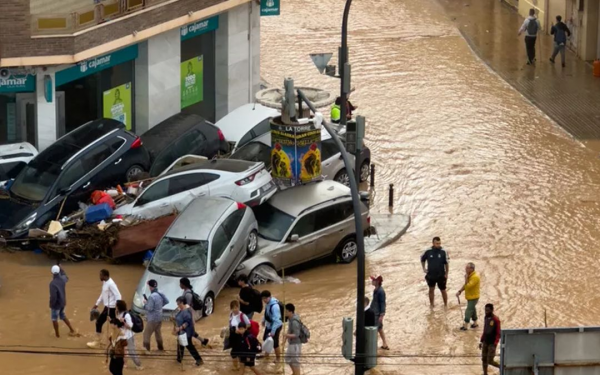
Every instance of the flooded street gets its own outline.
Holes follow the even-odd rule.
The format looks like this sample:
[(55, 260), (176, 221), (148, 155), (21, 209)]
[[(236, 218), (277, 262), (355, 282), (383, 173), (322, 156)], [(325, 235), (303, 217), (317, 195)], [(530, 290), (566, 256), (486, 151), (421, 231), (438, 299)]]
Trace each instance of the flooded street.
[[(349, 45), (355, 91), (350, 98), (367, 121), (367, 141), (377, 168), (374, 212), (386, 212), (388, 184), (394, 184), (396, 194), (395, 211), (411, 214), (412, 226), (399, 242), (367, 256), (367, 274), (382, 274), (388, 302), (385, 327), (391, 351), (383, 354), (378, 370), (384, 374), (480, 374), (477, 345), (481, 331), (463, 333), (458, 330), (463, 317), (454, 295), (462, 285), (465, 262), (474, 261), (483, 281), (479, 312), (487, 302), (494, 303), (504, 327), (543, 327), (545, 310), (549, 326), (600, 325), (600, 299), (595, 292), (596, 275), (600, 272), (598, 253), (600, 206), (600, 161), (594, 152), (574, 140), (484, 65), (474, 54), (435, 1), (375, 0), (354, 2), (351, 11)], [(100, 293), (98, 270), (107, 266), (129, 304), (143, 268), (136, 265), (109, 265), (91, 262), (63, 265), (70, 278), (67, 288), (67, 314), (84, 338), (66, 338), (67, 329), (61, 325), (62, 339), (54, 339), (47, 306), (51, 262), (44, 255), (24, 254), (0, 254), (0, 359), (3, 374), (43, 374), (80, 375), (108, 373), (101, 356), (20, 354), (2, 353), (6, 348), (18, 349), (19, 345), (66, 348), (70, 351), (94, 353), (84, 346), (92, 338), (93, 326), (88, 313)], [(339, 81), (319, 74), (308, 54), (338, 51), (343, 0), (285, 0), (280, 17), (262, 17), (261, 69), (264, 80), (280, 86), (284, 77), (293, 77), (297, 86), (314, 86), (339, 91)], [(304, 374), (352, 374), (352, 367), (340, 356), (341, 318), (354, 315), (356, 263), (345, 265), (328, 264), (292, 274), (302, 283), (267, 286), (277, 298), (294, 303), (311, 333), (311, 342), (304, 346)], [(436, 308), (430, 310), (419, 257), (434, 236), (440, 236), (451, 258), (448, 286), (450, 306), (446, 311), (436, 290)], [(199, 332), (213, 338), (227, 322), (229, 302), (239, 290), (226, 288), (217, 299), (215, 314), (199, 323)], [(228, 354), (216, 349), (202, 352), (206, 365), (197, 371), (187, 362), (186, 373), (231, 374)], [(168, 334), (169, 357), (141, 358), (148, 375), (180, 372), (175, 360), (175, 338)], [(281, 367), (260, 365), (265, 374), (281, 373)], [(136, 373), (131, 362), (125, 373)], [(137, 344), (141, 349), (141, 335), (136, 336)]]

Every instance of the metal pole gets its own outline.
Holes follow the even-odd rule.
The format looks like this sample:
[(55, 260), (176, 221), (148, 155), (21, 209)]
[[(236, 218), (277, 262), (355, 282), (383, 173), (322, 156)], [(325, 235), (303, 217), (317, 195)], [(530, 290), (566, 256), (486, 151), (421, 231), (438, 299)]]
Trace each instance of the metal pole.
[[(341, 153), (345, 166), (349, 176), (354, 214), (357, 246), (357, 290), (356, 319), (357, 324), (356, 335), (355, 375), (364, 375), (365, 355), (365, 339), (366, 337), (364, 317), (365, 276), (365, 262), (364, 237), (358, 185), (352, 171), (352, 165), (349, 156), (336, 132), (334, 132), (326, 121), (323, 121), (323, 127), (329, 132)], [(316, 114), (317, 110), (307, 98), (299, 88), (297, 92), (311, 110)]]
[(341, 41), (341, 55), (339, 56), (340, 62), (339, 72), (341, 85), (340, 90), (341, 101), (340, 116), (340, 125), (342, 126), (347, 123), (347, 94), (345, 91), (345, 64), (348, 63), (347, 59), (348, 53), (347, 38), (348, 20), (350, 8), (352, 0), (346, 0), (346, 2), (343, 15)]

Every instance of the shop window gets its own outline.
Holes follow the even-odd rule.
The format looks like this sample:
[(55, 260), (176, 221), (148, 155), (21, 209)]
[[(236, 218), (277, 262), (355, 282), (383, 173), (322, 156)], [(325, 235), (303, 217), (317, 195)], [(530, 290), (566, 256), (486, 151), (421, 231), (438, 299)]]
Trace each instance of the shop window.
[(181, 89), (182, 99), (181, 106), (182, 112), (197, 114), (210, 121), (215, 123), (215, 32), (208, 32), (181, 42), (181, 69), (183, 84)]

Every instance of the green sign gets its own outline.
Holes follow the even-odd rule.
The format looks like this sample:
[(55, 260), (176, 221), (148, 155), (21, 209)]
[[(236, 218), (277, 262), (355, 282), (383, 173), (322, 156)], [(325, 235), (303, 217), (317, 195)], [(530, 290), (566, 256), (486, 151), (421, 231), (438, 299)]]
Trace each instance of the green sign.
[(185, 108), (189, 106), (203, 101), (203, 54), (181, 63), (181, 109)]
[(82, 78), (111, 67), (136, 59), (138, 56), (138, 48), (137, 44), (106, 55), (100, 56), (87, 60), (81, 61), (76, 65), (57, 72), (55, 76), (55, 83), (57, 87), (69, 82)]
[(127, 83), (103, 92), (103, 117), (117, 120), (125, 124), (127, 130), (131, 130), (132, 128), (131, 83)]
[(280, 0), (261, 0), (260, 3), (260, 15), (263, 16), (276, 16), (280, 15)]
[(215, 16), (205, 20), (200, 21), (181, 27), (180, 31), (181, 35), (181, 41), (186, 40), (208, 32), (218, 29), (219, 23), (219, 16)]
[(28, 74), (26, 75), (10, 75), (6, 78), (0, 78), (0, 93), (30, 92), (34, 92), (36, 87), (36, 80), (34, 76)]

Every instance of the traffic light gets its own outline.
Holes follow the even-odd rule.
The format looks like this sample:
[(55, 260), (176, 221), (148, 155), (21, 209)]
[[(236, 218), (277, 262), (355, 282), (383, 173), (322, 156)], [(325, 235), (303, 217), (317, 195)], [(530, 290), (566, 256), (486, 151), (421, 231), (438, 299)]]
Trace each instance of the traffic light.
[(342, 325), (343, 325), (342, 344), (342, 355), (348, 360), (352, 360), (353, 356), (352, 357), (353, 349), (353, 318), (343, 318)]

